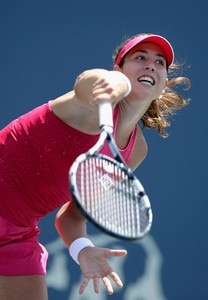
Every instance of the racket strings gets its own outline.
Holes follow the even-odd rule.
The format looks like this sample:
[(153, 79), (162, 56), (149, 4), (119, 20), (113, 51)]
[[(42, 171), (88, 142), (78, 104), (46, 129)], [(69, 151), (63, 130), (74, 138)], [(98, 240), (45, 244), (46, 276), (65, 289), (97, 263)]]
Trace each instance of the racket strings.
[(80, 164), (77, 173), (77, 187), (79, 192), (81, 204), (90, 216), (103, 227), (110, 231), (115, 232), (119, 235), (129, 236), (132, 237), (141, 236), (147, 228), (149, 222), (144, 201), (140, 198), (138, 189), (134, 186), (133, 182), (129, 178), (127, 172), (121, 168), (114, 162), (102, 159), (98, 157), (89, 157)]

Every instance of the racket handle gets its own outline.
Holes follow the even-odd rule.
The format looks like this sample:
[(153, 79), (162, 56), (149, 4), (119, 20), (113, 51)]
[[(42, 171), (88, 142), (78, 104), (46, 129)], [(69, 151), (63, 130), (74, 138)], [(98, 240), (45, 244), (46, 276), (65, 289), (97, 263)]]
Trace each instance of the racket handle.
[(99, 120), (100, 128), (104, 126), (108, 126), (112, 128), (113, 128), (113, 117), (112, 104), (109, 102), (101, 102), (99, 105)]

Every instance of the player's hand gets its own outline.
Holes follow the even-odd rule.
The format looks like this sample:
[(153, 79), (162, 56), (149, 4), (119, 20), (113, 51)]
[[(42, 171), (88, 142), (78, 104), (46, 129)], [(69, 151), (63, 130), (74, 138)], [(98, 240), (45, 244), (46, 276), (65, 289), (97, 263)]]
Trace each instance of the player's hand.
[(100, 281), (102, 281), (109, 295), (113, 293), (113, 288), (111, 282), (112, 280), (119, 288), (123, 288), (123, 284), (116, 272), (114, 272), (112, 268), (108, 262), (109, 257), (119, 257), (127, 255), (127, 250), (113, 250), (105, 248), (85, 247), (79, 254), (78, 258), (80, 265), (81, 270), (83, 274), (83, 279), (79, 291), (80, 294), (83, 294), (85, 289), (90, 281), (91, 280), (93, 281), (94, 289), (95, 293), (99, 293), (100, 289)]
[(95, 103), (97, 102), (108, 101), (116, 103), (117, 102), (124, 98), (124, 96), (130, 91), (129, 89), (129, 85), (127, 84), (127, 80), (130, 83), (128, 79), (125, 75), (118, 71), (108, 71), (103, 74), (103, 76), (98, 79), (94, 82), (92, 90), (93, 102)]

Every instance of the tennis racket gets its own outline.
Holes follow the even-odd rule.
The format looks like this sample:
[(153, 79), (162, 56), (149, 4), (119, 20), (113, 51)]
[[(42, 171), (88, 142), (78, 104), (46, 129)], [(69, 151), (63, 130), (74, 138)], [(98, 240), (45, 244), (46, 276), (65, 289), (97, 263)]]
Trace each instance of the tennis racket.
[[(69, 180), (70, 190), (75, 203), (78, 207), (83, 215), (102, 231), (115, 237), (126, 240), (135, 240), (144, 237), (150, 230), (152, 222), (152, 212), (149, 200), (142, 185), (126, 164), (120, 154), (118, 150), (112, 135), (113, 131), (113, 120), (112, 107), (111, 103), (104, 102), (99, 105), (100, 136), (97, 142), (90, 150), (85, 153), (80, 155), (74, 162), (69, 171)], [(99, 153), (106, 141), (109, 145), (112, 154), (113, 158), (107, 156)]]

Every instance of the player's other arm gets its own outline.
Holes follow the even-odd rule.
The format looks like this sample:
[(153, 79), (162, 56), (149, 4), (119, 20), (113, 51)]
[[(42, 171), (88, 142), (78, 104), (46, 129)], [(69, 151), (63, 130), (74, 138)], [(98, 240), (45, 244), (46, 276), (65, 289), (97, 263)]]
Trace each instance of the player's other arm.
[(86, 230), (86, 219), (82, 216), (80, 212), (73, 202), (74, 201), (71, 201), (62, 206), (62, 207), (58, 212), (56, 216), (55, 222), (55, 226), (59, 234), (66, 246), (68, 248), (74, 240), (80, 237), (84, 237), (87, 235)]

